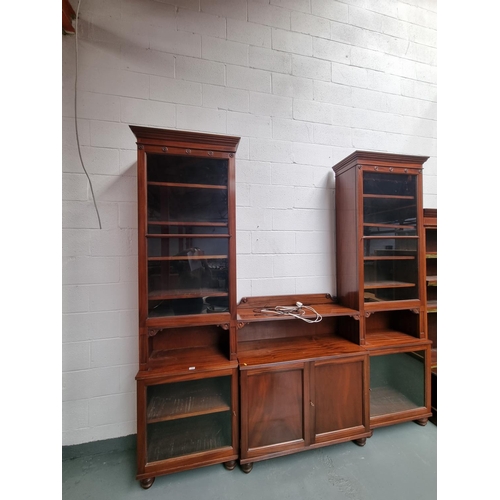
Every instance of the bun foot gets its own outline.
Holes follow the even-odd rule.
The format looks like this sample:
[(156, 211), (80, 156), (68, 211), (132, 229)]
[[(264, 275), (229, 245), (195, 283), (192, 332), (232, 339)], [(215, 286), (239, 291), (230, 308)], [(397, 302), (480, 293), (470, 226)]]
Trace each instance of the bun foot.
[(233, 460), (226, 462), (223, 464), (226, 469), (229, 470), (233, 470), (236, 466), (236, 460)]
[(427, 424), (428, 420), (428, 418), (421, 418), (423, 419), (419, 419), (414, 422), (421, 426), (425, 426)]
[(242, 464), (241, 467), (242, 471), (247, 474), (251, 472), (253, 468), (253, 463), (248, 463), (246, 464)]
[(151, 477), (153, 478), (147, 478), (140, 481), (140, 484), (143, 489), (148, 489), (151, 487), (155, 480), (155, 477)]
[(355, 444), (361, 447), (365, 445), (366, 443), (366, 438), (361, 438), (353, 441)]

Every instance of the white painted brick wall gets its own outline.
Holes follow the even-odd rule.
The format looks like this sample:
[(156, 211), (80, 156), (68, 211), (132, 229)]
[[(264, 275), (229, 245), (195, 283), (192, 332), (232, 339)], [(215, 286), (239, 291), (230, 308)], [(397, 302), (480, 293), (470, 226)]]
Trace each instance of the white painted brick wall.
[(135, 375), (138, 363), (136, 150), (129, 124), (229, 134), (241, 137), (236, 164), (238, 298), (251, 295), (336, 292), (334, 262), (333, 165), (356, 149), (364, 149), (431, 156), (424, 169), (424, 207), (437, 207), (437, 0), (162, 0), (114, 2), (95, 0), (82, 3), (80, 13), (77, 112), (80, 150), (92, 182), (103, 227), (99, 229), (90, 187), (81, 165), (75, 135), (75, 36), (62, 36), (62, 262), (63, 444), (74, 444), (135, 433)]

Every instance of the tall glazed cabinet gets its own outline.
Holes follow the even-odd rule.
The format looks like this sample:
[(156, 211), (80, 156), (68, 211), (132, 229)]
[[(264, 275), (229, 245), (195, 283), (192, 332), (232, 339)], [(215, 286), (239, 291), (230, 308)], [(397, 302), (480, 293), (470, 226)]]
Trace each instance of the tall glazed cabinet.
[(431, 343), (427, 334), (425, 264), (425, 243), (422, 200), (422, 169), (427, 157), (356, 151), (333, 167), (335, 174), (337, 265), (337, 294), (339, 303), (360, 312), (359, 338), (353, 340), (363, 346), (369, 353), (370, 375), (370, 428), (412, 420), (424, 426), (431, 414), (430, 391)]
[(139, 353), (139, 369), (137, 377), (137, 478), (143, 488), (150, 488), (156, 476), (198, 467), (222, 463), (229, 469), (235, 468), (238, 452), (238, 364), (236, 358), (236, 292), (235, 155), (240, 138), (235, 137), (130, 126), (137, 140)]

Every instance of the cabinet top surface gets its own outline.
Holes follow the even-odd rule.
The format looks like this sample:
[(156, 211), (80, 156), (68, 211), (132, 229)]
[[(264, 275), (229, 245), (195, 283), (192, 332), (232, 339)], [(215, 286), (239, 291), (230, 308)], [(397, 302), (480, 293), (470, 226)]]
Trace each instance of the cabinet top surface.
[(238, 360), (240, 364), (240, 369), (244, 370), (248, 368), (264, 365), (279, 363), (304, 362), (329, 358), (364, 355), (368, 352), (360, 346), (340, 337), (334, 336), (320, 336), (316, 337), (306, 337), (267, 339), (251, 342), (240, 342), (238, 350)]
[(236, 152), (240, 139), (240, 137), (178, 130), (164, 129), (145, 127), (130, 125), (130, 128), (136, 137), (138, 144), (147, 144), (158, 145), (158, 144), (174, 146), (200, 148), (208, 148)]

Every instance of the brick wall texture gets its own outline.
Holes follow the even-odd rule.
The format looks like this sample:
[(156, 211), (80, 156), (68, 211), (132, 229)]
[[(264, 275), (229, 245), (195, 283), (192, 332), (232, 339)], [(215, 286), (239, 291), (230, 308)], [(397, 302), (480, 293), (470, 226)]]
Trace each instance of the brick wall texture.
[[(136, 151), (130, 124), (241, 136), (236, 165), (237, 195), (237, 252), (238, 296), (326, 292), (335, 294), (334, 176), (331, 166), (357, 149), (430, 156), (424, 167), (424, 207), (437, 207), (436, 85), (437, 61), (436, 0), (86, 0), (81, 3), (77, 36), (67, 35), (62, 38), (63, 318), (62, 338), (63, 370), (63, 446), (128, 435), (136, 432), (135, 377), (138, 365), (137, 316)], [(98, 222), (89, 184), (78, 155), (76, 128), (84, 165), (90, 176), (102, 226)]]

